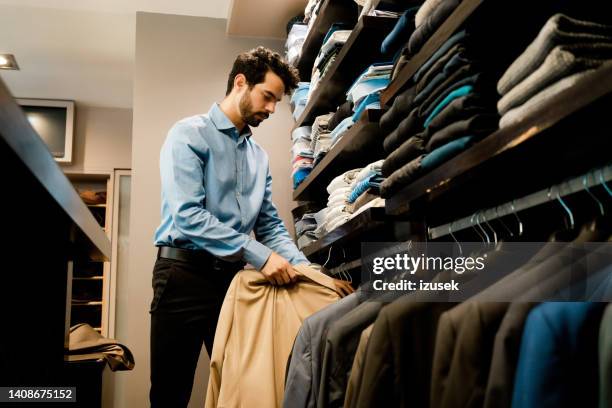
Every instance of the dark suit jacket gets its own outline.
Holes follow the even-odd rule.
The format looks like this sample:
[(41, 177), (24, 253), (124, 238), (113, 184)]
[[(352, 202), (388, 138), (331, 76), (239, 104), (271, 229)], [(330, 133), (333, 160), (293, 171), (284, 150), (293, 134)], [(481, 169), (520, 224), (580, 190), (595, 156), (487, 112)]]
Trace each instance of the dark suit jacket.
[(431, 390), (431, 408), (472, 407), (482, 407), (485, 391), (492, 354), (495, 335), (503, 317), (508, 307), (508, 303), (486, 303), (466, 302), (444, 313), (440, 318), (436, 340)]
[(612, 304), (609, 304), (605, 310), (601, 323), (599, 335), (599, 408), (608, 408), (612, 407)]

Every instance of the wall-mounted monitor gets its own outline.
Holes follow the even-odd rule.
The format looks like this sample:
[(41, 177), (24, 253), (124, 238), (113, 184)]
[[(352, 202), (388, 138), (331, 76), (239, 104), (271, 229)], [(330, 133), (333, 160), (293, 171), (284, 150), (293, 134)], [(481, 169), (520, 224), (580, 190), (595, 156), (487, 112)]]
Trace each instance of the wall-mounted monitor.
[(66, 163), (71, 163), (72, 159), (73, 134), (74, 120), (74, 102), (63, 100), (27, 99), (20, 98), (16, 100), (22, 108), (27, 118), (34, 129), (46, 144), (56, 161)]

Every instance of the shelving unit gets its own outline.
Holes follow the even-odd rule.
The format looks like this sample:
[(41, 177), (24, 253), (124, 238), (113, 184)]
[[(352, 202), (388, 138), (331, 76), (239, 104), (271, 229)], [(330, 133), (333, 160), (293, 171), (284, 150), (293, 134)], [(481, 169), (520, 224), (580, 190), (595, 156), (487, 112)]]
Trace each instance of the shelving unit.
[[(71, 326), (80, 323), (87, 323), (94, 327), (100, 327), (102, 335), (109, 336), (109, 329), (110, 271), (111, 267), (110, 262), (82, 262), (76, 261), (73, 270), (72, 297), (81, 301), (72, 301), (71, 320)], [(66, 174), (78, 192), (87, 190), (106, 193), (106, 202), (95, 204), (85, 204), (109, 238), (111, 237), (112, 215), (112, 205), (107, 205), (113, 202), (113, 172), (67, 172)], [(83, 300), (90, 300), (85, 304)]]
[(417, 54), (413, 56), (392, 81), (381, 95), (381, 105), (385, 106), (408, 84), (412, 77), (417, 71), (435, 52), (440, 46), (454, 34), (479, 7), (483, 4), (484, 0), (463, 0), (453, 12), (432, 35)]
[[(512, 198), (514, 194), (526, 193), (557, 181), (555, 177), (571, 172), (578, 173), (589, 170), (583, 166), (593, 167), (610, 159), (602, 118), (606, 118), (607, 108), (612, 101), (612, 63), (563, 92), (522, 122), (497, 131), (459, 155), (415, 181), (386, 201), (387, 213), (391, 215), (411, 214), (415, 216), (436, 211), (436, 204), (454, 197), (458, 209), (462, 203), (459, 193), (467, 198), (486, 185), (487, 195), (479, 194), (479, 204), (484, 205), (489, 201), (493, 203)], [(542, 158), (548, 158), (547, 166), (542, 166)], [(580, 133), (580, 140), (575, 139)]]
[(326, 34), (333, 23), (345, 23), (352, 27), (357, 19), (357, 4), (352, 0), (325, 0), (320, 8), (317, 18), (304, 42), (302, 49), (302, 53), (297, 63), (297, 67), (302, 81), (310, 81), (312, 67), (315, 59), (321, 47)]
[[(347, 41), (343, 46), (336, 59), (326, 74), (320, 81), (316, 89), (311, 96), (307, 105), (296, 123), (295, 128), (312, 123), (316, 116), (332, 111), (342, 102), (348, 89), (361, 72), (374, 62), (380, 62), (384, 58), (391, 59), (391, 56), (383, 56), (380, 52), (380, 45), (385, 36), (390, 32), (398, 19), (383, 17), (363, 16), (354, 27)], [(364, 50), (369, 50), (365, 54)]]
[(376, 157), (382, 158), (384, 154), (380, 137), (380, 129), (378, 123), (381, 114), (381, 110), (367, 110), (362, 115), (359, 121), (355, 124), (344, 134), (342, 138), (313, 169), (306, 179), (300, 184), (293, 194), (293, 200), (298, 201), (325, 201), (327, 197), (326, 187), (332, 179), (343, 172), (369, 163)]

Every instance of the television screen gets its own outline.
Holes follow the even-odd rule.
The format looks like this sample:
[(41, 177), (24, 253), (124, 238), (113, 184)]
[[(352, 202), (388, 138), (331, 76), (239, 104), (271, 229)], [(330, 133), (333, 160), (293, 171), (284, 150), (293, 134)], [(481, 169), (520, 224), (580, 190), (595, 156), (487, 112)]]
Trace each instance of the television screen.
[(72, 150), (73, 128), (74, 102), (70, 101), (31, 99), (19, 99), (17, 100), (33, 128), (45, 143), (55, 159), (60, 162), (71, 162)]

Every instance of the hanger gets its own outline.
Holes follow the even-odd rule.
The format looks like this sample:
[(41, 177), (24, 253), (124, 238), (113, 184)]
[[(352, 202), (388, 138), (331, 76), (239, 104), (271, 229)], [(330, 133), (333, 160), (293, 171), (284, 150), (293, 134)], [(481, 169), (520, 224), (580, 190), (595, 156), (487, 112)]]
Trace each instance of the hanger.
[(605, 181), (603, 175), (604, 172), (603, 169), (600, 169), (600, 176), (599, 178), (601, 183), (608, 194), (612, 197), (612, 191), (608, 186)]
[(489, 235), (487, 233), (481, 225), (479, 218), (481, 214), (481, 213), (479, 210), (476, 214), (476, 219), (477, 225), (486, 237), (486, 244), (488, 245), (491, 243)]
[(508, 233), (511, 238), (514, 237), (514, 233), (512, 231), (506, 224), (499, 215), (499, 206), (496, 206), (494, 210), (496, 215), (495, 219), (500, 222), (505, 229)]
[(493, 229), (491, 225), (486, 218), (484, 212), (482, 212), (482, 217), (485, 223), (485, 225), (487, 225), (491, 231), (493, 235), (494, 241), (494, 245), (497, 246), (498, 242), (497, 234), (495, 230)]
[(456, 243), (459, 249), (460, 256), (463, 256), (463, 250), (459, 242), (454, 235), (452, 231), (452, 226), (453, 222), (452, 221), (449, 225), (449, 233)]
[(510, 204), (511, 209), (513, 213), (513, 214), (517, 220), (519, 228), (518, 236), (520, 237), (522, 236), (524, 231), (522, 222), (518, 216), (514, 203), (515, 203), (515, 200), (512, 200), (512, 202)]
[(603, 204), (601, 202), (588, 187), (587, 180), (589, 174), (586, 174), (583, 178), (583, 185), (586, 192), (594, 199), (597, 204), (598, 205), (600, 214), (603, 216), (605, 215), (605, 212)]
[(483, 245), (485, 243), (485, 239), (482, 235), (474, 225), (474, 218), (476, 215), (476, 213), (474, 213), (470, 218), (470, 225), (478, 235), (482, 241)]
[[(573, 230), (575, 226), (574, 217), (572, 212), (560, 195), (559, 188), (557, 190), (557, 196), (556, 198), (563, 208), (567, 213), (569, 217), (570, 223), (570, 230)], [(552, 197), (552, 188), (554, 187), (550, 187), (547, 194), (549, 199), (552, 200), (551, 195)]]

